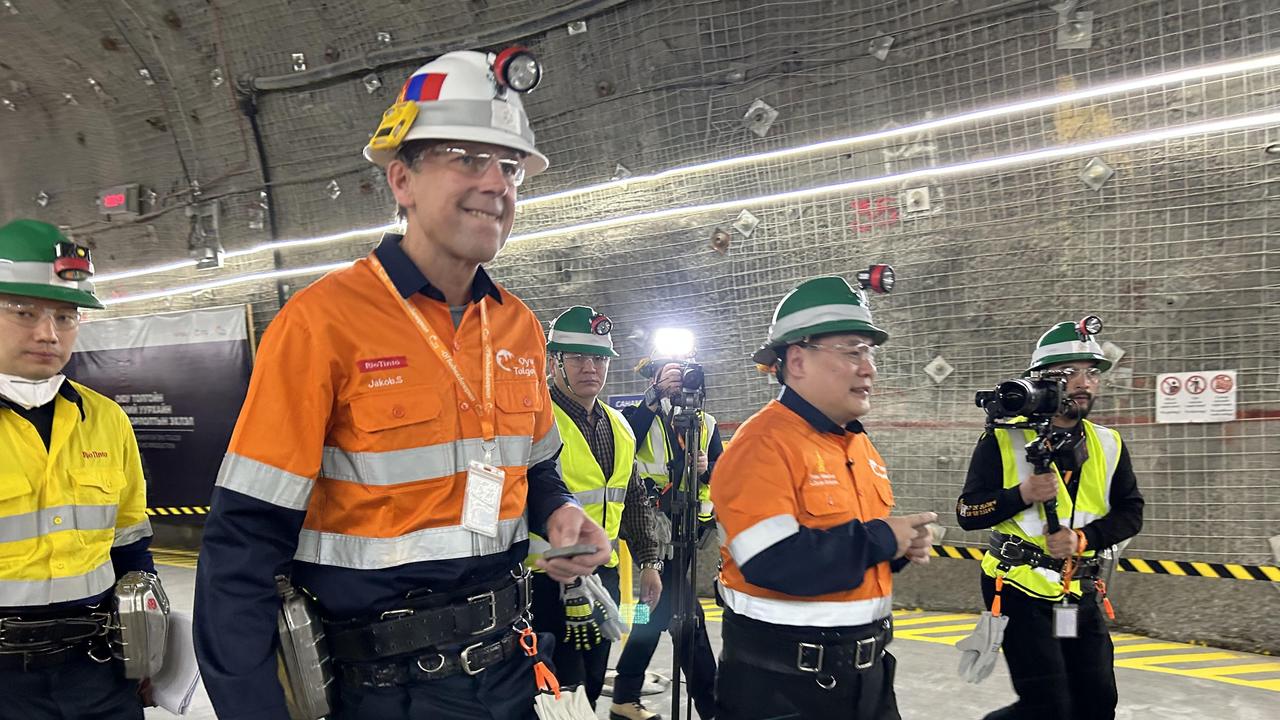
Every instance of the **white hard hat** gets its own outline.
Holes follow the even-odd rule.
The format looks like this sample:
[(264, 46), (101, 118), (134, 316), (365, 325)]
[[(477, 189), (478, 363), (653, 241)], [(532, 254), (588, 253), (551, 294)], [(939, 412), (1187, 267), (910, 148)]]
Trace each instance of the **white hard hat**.
[[(395, 103), (384, 114), (378, 129), (364, 149), (365, 158), (383, 168), (394, 158), (401, 144), (414, 140), (431, 139), (480, 142), (510, 148), (526, 153), (526, 175), (531, 176), (544, 171), (548, 165), (548, 159), (535, 148), (534, 139), (519, 93), (499, 79), (513, 53), (506, 50), (500, 55), (469, 51), (457, 51), (447, 53), (417, 69), (404, 85)], [(535, 62), (525, 49), (519, 48), (513, 52), (527, 62)], [(495, 64), (504, 66), (495, 72)]]

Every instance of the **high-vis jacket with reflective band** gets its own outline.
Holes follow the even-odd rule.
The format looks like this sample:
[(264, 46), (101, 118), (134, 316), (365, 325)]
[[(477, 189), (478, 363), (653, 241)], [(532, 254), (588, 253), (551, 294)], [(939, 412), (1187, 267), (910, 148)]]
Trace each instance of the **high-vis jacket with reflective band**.
[(65, 390), (56, 397), (49, 448), (32, 424), (12, 410), (0, 407), (0, 607), (36, 607), (94, 598), (110, 590), (117, 578), (111, 555), (113, 549), (135, 544), (151, 536), (151, 526), (145, 513), (146, 490), (137, 443), (128, 417), (115, 402), (69, 379), (74, 392)]
[(789, 388), (740, 427), (718, 463), (711, 488), (719, 522), (726, 534), (722, 547), (721, 593), (727, 607), (739, 614), (778, 625), (826, 627), (859, 626), (890, 615), (892, 583), (889, 561), (898, 549), (890, 527), (882, 521), (894, 504), (885, 463), (857, 422), (840, 429)]
[[(607, 567), (616, 567), (619, 560), (616, 548), (627, 491), (634, 464), (636, 443), (631, 428), (621, 413), (602, 403), (596, 404), (607, 416), (612, 430), (614, 461), (610, 476), (606, 478), (586, 439), (572, 419), (553, 401), (552, 406), (563, 447), (559, 460), (563, 479), (567, 488), (581, 504), (586, 514), (604, 528), (614, 548)], [(535, 533), (530, 533), (530, 554), (525, 564), (539, 572), (534, 563), (550, 545), (545, 539)]]
[[(194, 637), (205, 683), (220, 718), (281, 716), (285, 703), (275, 672), (276, 598), (273, 576), (287, 565), (294, 583), (316, 595), (324, 614), (335, 619), (370, 618), (400, 606), (408, 593), (456, 591), (505, 578), (526, 557), (528, 527), (541, 528), (555, 509), (573, 501), (561, 482), (555, 459), (561, 449), (545, 380), (545, 338), (535, 314), (478, 269), (470, 301), (456, 329), (444, 298), (400, 248), (400, 236), (388, 235), (374, 251), (401, 297), (393, 296), (375, 274), (370, 257), (326, 276), (295, 295), (271, 323), (262, 340), (247, 397), (218, 478), (197, 572)], [(454, 356), (462, 374), (478, 396), (484, 392), (480, 302), (486, 303), (493, 357), (496, 440), (484, 441), (481, 421), (461, 387), (406, 314), (401, 299), (407, 297)], [(461, 524), (469, 464), (486, 458), (505, 472), (496, 537), (473, 532)]]
[[(667, 431), (667, 425), (661, 414), (656, 414), (636, 453), (637, 466), (641, 477), (648, 479), (659, 489), (665, 488), (670, 482), (669, 467), (674, 453), (671, 444), (679, 441), (672, 438)], [(702, 453), (707, 453), (712, 439), (712, 433), (716, 425), (715, 417), (704, 411), (700, 413), (701, 423), (700, 445)], [(705, 483), (699, 486), (700, 518), (709, 521), (712, 508), (709, 485)]]
[[(1062, 528), (1080, 528), (1106, 515), (1110, 510), (1111, 483), (1119, 460), (1122, 444), (1117, 431), (1082, 420), (1088, 457), (1081, 467), (1078, 487), (1074, 503), (1056, 467), (1052, 471), (1058, 477), (1057, 512)], [(983, 571), (989, 576), (1004, 575), (1005, 581), (1032, 596), (1053, 600), (1062, 599), (1062, 574), (1053, 570), (1022, 565), (1002, 571), (998, 568), (1000, 561), (988, 551), (982, 561)], [(1036, 437), (1034, 431), (1022, 430), (1017, 441), (1008, 430), (999, 429), (994, 431), (1001, 452), (1005, 488), (1012, 488), (1029, 479), (1034, 473), (1033, 466), (1026, 460), (1024, 446)], [(1016, 536), (1039, 547), (1043, 553), (1047, 550), (1044, 503), (1034, 503), (1019, 514), (994, 526), (994, 531)], [(1071, 593), (1077, 596), (1081, 594), (1080, 582), (1072, 581)], [(1096, 549), (1090, 548), (1083, 553), (1084, 557), (1094, 557)]]

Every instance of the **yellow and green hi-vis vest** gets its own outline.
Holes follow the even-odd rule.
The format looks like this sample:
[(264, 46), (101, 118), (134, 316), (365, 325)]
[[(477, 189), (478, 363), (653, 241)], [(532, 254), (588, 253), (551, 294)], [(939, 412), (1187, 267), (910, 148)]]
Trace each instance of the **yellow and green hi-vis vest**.
[[(617, 543), (622, 513), (636, 455), (636, 443), (631, 427), (620, 413), (604, 404), (597, 402), (597, 408), (603, 410), (609, 419), (613, 434), (614, 462), (610, 475), (606, 478), (586, 439), (574, 422), (558, 404), (552, 403), (555, 418), (563, 446), (559, 459), (565, 485), (582, 506), (585, 513), (603, 527), (614, 548), (606, 567), (614, 567), (618, 565)], [(536, 571), (535, 561), (550, 547), (546, 539), (534, 533), (529, 533), (530, 553), (525, 561), (525, 565)]]
[[(1059, 479), (1057, 499), (1057, 513), (1062, 527), (1082, 527), (1108, 514), (1111, 484), (1118, 463), (1122, 443), (1118, 432), (1084, 420), (1083, 426), (1089, 456), (1081, 468), (1074, 505), (1055, 465), (1051, 470)], [(1016, 441), (1009, 430), (998, 429), (994, 431), (1003, 462), (1003, 484), (1006, 489), (1014, 487), (1027, 480), (1035, 473), (1025, 456), (1024, 445), (1036, 437), (1035, 431), (1022, 430), (1022, 440)], [(1023, 565), (1011, 567), (1004, 575), (1004, 582), (1032, 596), (1050, 600), (1060, 600), (1063, 596), (1062, 579), (1060, 572)], [(1047, 553), (1044, 503), (1034, 503), (1030, 508), (994, 526), (995, 531), (1020, 538)], [(990, 577), (997, 577), (1000, 560), (988, 551), (982, 561), (983, 571)], [(1071, 586), (1071, 595), (1078, 596), (1082, 593), (1077, 579)], [(1082, 556), (1093, 557), (1096, 549), (1089, 548)]]

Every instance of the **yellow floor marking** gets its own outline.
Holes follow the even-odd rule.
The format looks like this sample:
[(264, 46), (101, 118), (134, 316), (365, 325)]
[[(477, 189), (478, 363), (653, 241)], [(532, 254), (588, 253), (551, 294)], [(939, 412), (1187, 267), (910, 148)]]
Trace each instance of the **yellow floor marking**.
[(905, 637), (913, 637), (925, 634), (930, 634), (942, 632), (947, 633), (958, 631), (962, 631), (971, 632), (977, 623), (970, 622), (959, 624), (951, 624), (939, 626), (915, 627), (906, 630), (895, 634)]
[(1267, 672), (1271, 673), (1280, 672), (1280, 663), (1268, 662), (1262, 662), (1199, 669), (1195, 672), (1207, 677), (1215, 677), (1225, 675), (1238, 675)]
[(1192, 647), (1184, 644), (1167, 642), (1149, 642), (1145, 643), (1127, 644), (1118, 646), (1113, 650), (1116, 654), (1141, 652), (1163, 650), (1188, 649)]
[(1116, 667), (1126, 667), (1144, 669), (1152, 665), (1159, 665), (1171, 663), (1187, 663), (1238, 659), (1239, 655), (1222, 652), (1189, 652), (1191, 653), (1171, 654), (1133, 658), (1126, 658), (1115, 662)]
[(969, 614), (941, 614), (931, 616), (907, 618), (900, 621), (895, 619), (895, 627), (905, 627), (954, 621), (959, 620), (967, 620), (972, 622), (976, 622), (976, 616)]

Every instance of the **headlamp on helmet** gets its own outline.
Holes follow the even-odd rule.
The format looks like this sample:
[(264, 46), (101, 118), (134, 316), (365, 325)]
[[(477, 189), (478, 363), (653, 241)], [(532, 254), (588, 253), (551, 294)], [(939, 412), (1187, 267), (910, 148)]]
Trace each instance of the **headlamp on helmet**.
[(56, 243), (55, 249), (54, 272), (59, 278), (69, 281), (81, 281), (90, 278), (94, 273), (90, 251), (87, 247), (68, 241)]
[(861, 288), (871, 290), (878, 294), (887, 294), (892, 291), (895, 281), (895, 274), (893, 268), (887, 264), (879, 263), (871, 265), (867, 270), (857, 272), (857, 279)]
[(1100, 317), (1095, 315), (1090, 315), (1081, 319), (1077, 324), (1077, 333), (1082, 341), (1087, 341), (1090, 337), (1098, 334), (1103, 329), (1103, 323)]
[(512, 46), (499, 52), (493, 63), (494, 75), (500, 85), (522, 94), (530, 92), (540, 83), (542, 76), (542, 66), (533, 54), (524, 46)]

